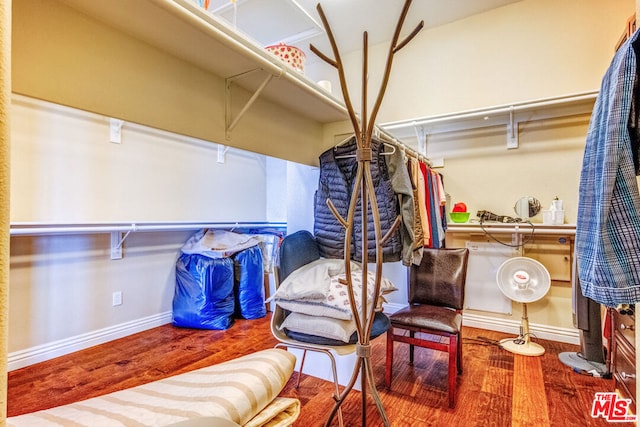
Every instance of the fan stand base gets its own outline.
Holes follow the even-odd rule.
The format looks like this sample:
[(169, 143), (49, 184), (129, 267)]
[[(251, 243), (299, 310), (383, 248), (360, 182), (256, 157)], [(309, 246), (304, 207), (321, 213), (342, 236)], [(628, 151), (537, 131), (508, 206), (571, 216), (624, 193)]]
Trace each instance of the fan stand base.
[(545, 354), (545, 349), (540, 345), (536, 343), (518, 338), (508, 338), (500, 341), (500, 347), (512, 353), (527, 356), (539, 356)]
[(572, 368), (577, 373), (599, 377), (610, 378), (610, 375), (607, 371), (606, 364), (587, 360), (577, 352), (564, 352), (559, 354), (559, 360), (564, 364)]

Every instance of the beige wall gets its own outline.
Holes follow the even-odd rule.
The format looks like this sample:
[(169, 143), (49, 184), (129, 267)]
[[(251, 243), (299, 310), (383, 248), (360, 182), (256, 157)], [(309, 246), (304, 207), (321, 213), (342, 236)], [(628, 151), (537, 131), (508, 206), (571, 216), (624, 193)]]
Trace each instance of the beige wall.
[[(309, 164), (316, 162), (322, 135), (322, 124), (259, 98), (233, 131), (231, 141), (225, 141), (225, 76), (217, 76), (125, 34), (91, 19), (55, 0), (21, 0), (13, 4), (13, 88), (14, 92), (153, 127), (214, 142), (222, 143), (255, 152)], [(250, 96), (236, 87), (233, 96), (233, 111), (237, 113)]]
[[(483, 130), (443, 134), (430, 137), (428, 144), (428, 155), (434, 158), (444, 158), (444, 168), (438, 169), (444, 174), (446, 191), (450, 194), (452, 203), (464, 201), (475, 219), (477, 210), (488, 210), (498, 214), (515, 217), (514, 206), (521, 196), (533, 196), (539, 199), (544, 209), (549, 209), (551, 201), (556, 196), (563, 200), (566, 223), (576, 223), (579, 177), (590, 114), (562, 118), (520, 123), (519, 148), (511, 150), (506, 148), (506, 128), (487, 128)], [(535, 223), (543, 222), (540, 214), (530, 220)]]
[(20, 96), (13, 96), (13, 129), (11, 222), (67, 223), (87, 223), (156, 221), (186, 221), (207, 222), (264, 221), (266, 214), (266, 160), (264, 156), (234, 149), (227, 150), (222, 163), (218, 161), (218, 146), (208, 142), (126, 122), (122, 126), (120, 144), (109, 143), (109, 121), (107, 117)]
[[(128, 123), (123, 126), (121, 145), (108, 142), (108, 122), (103, 116), (14, 95), (11, 107), (12, 122), (11, 185), (11, 221), (41, 225), (72, 224), (90, 225), (116, 222), (143, 225), (156, 222), (286, 222), (287, 209), (271, 213), (267, 203), (268, 191), (286, 201), (286, 175), (273, 177), (267, 167), (283, 171), (287, 162), (236, 149), (227, 150), (224, 163), (217, 163), (217, 148), (215, 144)], [(175, 278), (174, 267), (182, 245), (195, 230), (176, 230), (169, 232), (131, 232), (123, 243), (123, 259), (111, 260), (110, 232), (46, 235), (12, 236), (10, 240), (9, 275), (10, 304), (9, 311), (8, 363), (13, 369), (170, 322)], [(112, 306), (112, 292), (122, 291), (123, 305)]]
[[(598, 89), (601, 78), (613, 54), (613, 48), (628, 18), (634, 11), (633, 0), (525, 0), (471, 18), (425, 32), (399, 55), (396, 65), (396, 77), (390, 86), (383, 121), (389, 121), (556, 96)], [(409, 82), (418, 82), (410, 91)]]
[[(424, 30), (395, 56), (390, 81), (378, 120), (381, 123), (563, 95), (599, 89), (601, 78), (609, 64), (616, 43), (628, 18), (635, 11), (634, 0), (524, 0), (436, 28)], [(351, 95), (355, 107), (359, 108), (362, 57), (360, 52), (343, 55)], [(370, 47), (369, 83), (370, 93), (377, 93), (388, 45), (382, 44)], [(307, 73), (312, 80), (331, 79), (334, 94), (339, 94), (339, 83), (334, 69), (321, 62), (315, 61), (307, 64)], [(410, 16), (406, 19), (404, 35), (418, 22)]]

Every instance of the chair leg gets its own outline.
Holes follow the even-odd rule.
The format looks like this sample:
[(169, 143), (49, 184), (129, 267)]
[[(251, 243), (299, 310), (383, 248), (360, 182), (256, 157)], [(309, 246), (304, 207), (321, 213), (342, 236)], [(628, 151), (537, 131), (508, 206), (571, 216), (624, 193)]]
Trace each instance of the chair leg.
[[(414, 359), (414, 346), (413, 344), (409, 344), (409, 364), (412, 365), (413, 365)], [(409, 334), (410, 338), (414, 338), (415, 337), (415, 333), (414, 331), (410, 331)]]
[(306, 356), (307, 350), (303, 350), (303, 353), (300, 366), (298, 378), (297, 376), (296, 390), (297, 389), (299, 388), (300, 379), (303, 372), (303, 369)]
[[(335, 388), (335, 396), (336, 400), (340, 395), (340, 392), (338, 379), (336, 362), (334, 357), (332, 353), (327, 350), (326, 353), (330, 359), (332, 367), (332, 370)], [(338, 409), (338, 419), (340, 427), (344, 427), (343, 420), (342, 412), (342, 408), (340, 406)]]
[(457, 339), (458, 343), (457, 354), (457, 360), (458, 374), (462, 374), (463, 373), (463, 369), (462, 360), (463, 360), (462, 353), (462, 336), (460, 332)]
[(386, 333), (387, 338), (386, 343), (386, 359), (385, 380), (385, 384), (388, 389), (392, 388), (391, 387), (392, 373), (393, 360), (394, 342), (393, 331), (393, 327), (390, 327)]
[[(331, 364), (332, 371), (335, 389), (335, 395), (337, 398), (340, 394), (340, 391), (337, 372), (337, 366), (335, 358), (330, 350), (322, 349), (314, 349), (309, 351), (314, 351), (326, 354), (330, 360)], [(303, 351), (298, 378), (298, 381), (295, 388), (298, 388), (301, 375), (302, 375), (303, 371), (304, 364), (307, 352), (307, 349), (302, 347), (281, 345), (279, 344), (275, 347), (289, 347), (298, 349)], [(343, 420), (342, 412), (342, 408), (338, 408), (338, 419), (340, 427), (344, 427)]]
[(458, 340), (456, 335), (451, 335), (449, 338), (449, 347), (448, 378), (449, 382), (448, 386), (449, 402), (449, 407), (454, 409), (455, 405), (456, 384), (457, 376), (456, 374), (457, 370), (457, 362), (458, 356), (457, 352), (458, 346)]

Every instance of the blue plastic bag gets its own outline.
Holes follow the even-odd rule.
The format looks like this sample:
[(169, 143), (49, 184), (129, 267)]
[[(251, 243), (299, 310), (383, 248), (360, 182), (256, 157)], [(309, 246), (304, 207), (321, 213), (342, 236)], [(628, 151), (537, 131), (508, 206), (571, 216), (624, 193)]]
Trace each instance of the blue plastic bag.
[(256, 246), (237, 253), (234, 257), (235, 261), (235, 278), (236, 312), (236, 316), (246, 319), (257, 319), (266, 316), (264, 284), (263, 254), (260, 247)]
[(183, 254), (178, 259), (176, 265), (176, 283), (173, 301), (173, 325), (181, 327), (222, 330), (230, 328), (234, 321), (234, 311), (235, 307), (234, 294), (234, 261), (230, 258), (213, 259), (199, 254)]

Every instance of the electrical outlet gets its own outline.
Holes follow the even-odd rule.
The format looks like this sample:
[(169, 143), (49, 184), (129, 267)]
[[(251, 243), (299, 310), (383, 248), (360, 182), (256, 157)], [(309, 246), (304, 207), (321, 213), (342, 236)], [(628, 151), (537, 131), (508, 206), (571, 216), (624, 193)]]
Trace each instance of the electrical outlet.
[(122, 293), (121, 291), (117, 291), (112, 293), (112, 306), (117, 306), (122, 305), (123, 301), (122, 297)]

